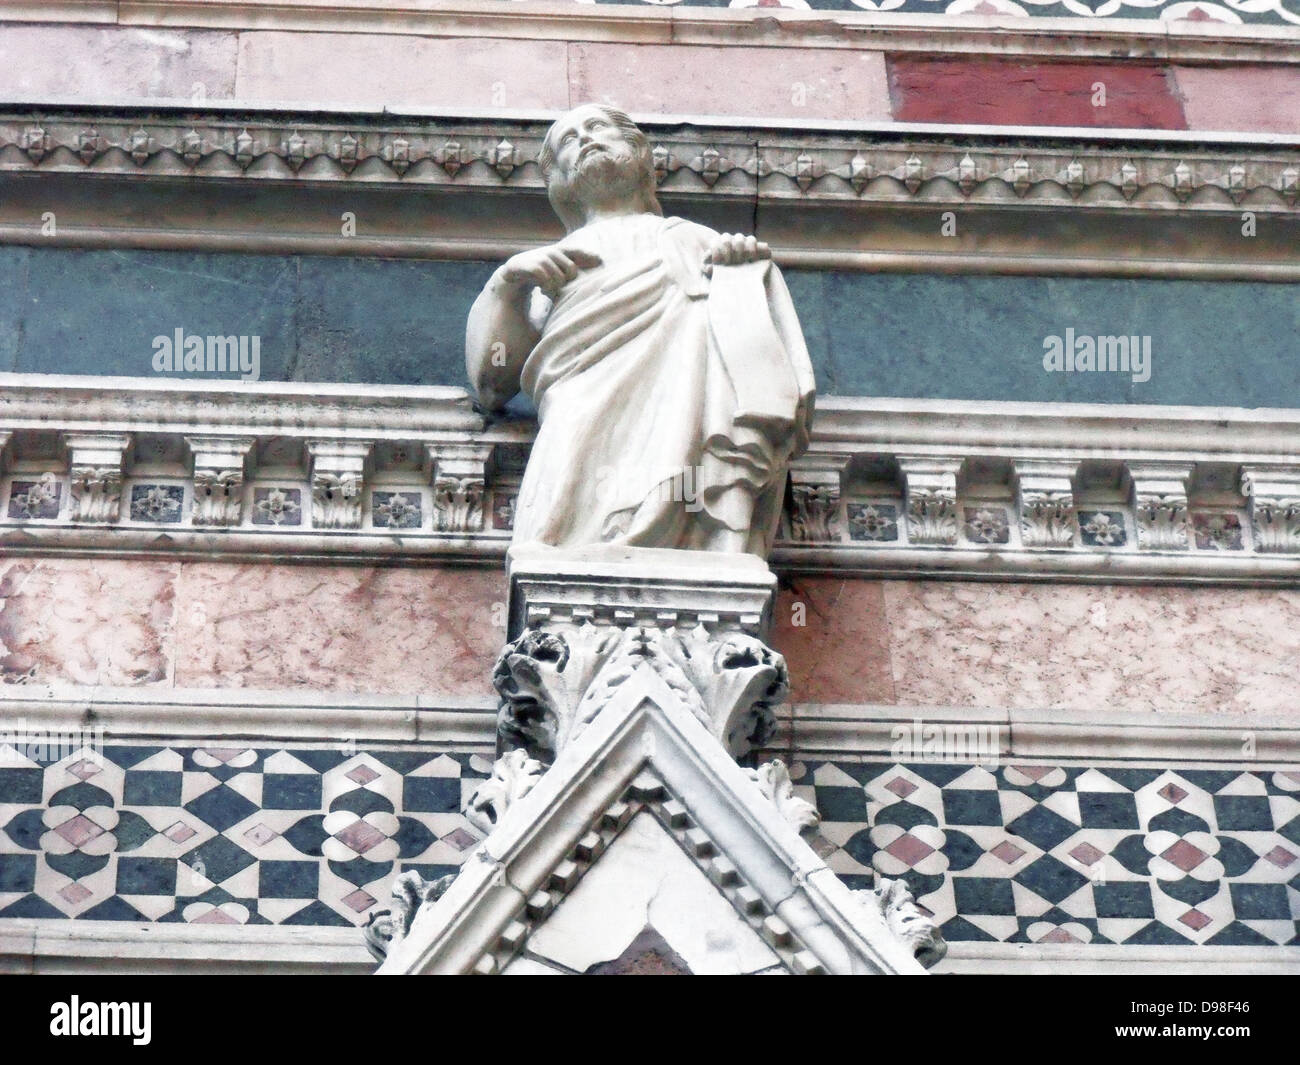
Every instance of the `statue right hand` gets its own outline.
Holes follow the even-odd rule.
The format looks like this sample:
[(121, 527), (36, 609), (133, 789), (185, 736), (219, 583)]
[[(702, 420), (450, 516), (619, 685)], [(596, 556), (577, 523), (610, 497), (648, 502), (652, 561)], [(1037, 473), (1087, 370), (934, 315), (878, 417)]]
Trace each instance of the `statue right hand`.
[(497, 278), (502, 285), (521, 292), (536, 286), (552, 299), (564, 285), (575, 278), (580, 270), (601, 265), (600, 255), (578, 247), (561, 243), (520, 253), (507, 260), (497, 271)]

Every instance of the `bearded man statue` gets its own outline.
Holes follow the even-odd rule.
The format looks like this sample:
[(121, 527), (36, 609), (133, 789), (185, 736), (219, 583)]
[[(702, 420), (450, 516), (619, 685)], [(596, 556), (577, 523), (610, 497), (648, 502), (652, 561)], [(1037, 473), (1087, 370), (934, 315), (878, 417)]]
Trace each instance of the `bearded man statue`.
[(540, 426), (515, 507), (514, 542), (565, 547), (596, 545), (744, 552), (765, 558), (777, 531), (789, 462), (807, 447), (815, 390), (810, 360), (787, 288), (767, 246), (750, 236), (723, 234), (677, 217), (665, 218), (658, 202), (650, 144), (627, 115), (613, 108), (586, 104), (561, 117), (548, 131), (539, 160), (550, 200), (569, 235), (557, 244), (517, 254), (498, 268), (470, 310), (466, 342), (468, 375), (485, 410), (499, 410), (521, 389), (536, 405)]

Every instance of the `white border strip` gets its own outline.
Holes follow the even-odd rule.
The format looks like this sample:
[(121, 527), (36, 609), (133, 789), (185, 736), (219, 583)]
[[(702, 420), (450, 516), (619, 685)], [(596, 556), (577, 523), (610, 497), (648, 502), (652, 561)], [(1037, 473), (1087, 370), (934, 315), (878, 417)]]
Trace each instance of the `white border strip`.
[[(23, 723), (30, 730), (83, 730), (101, 728), (111, 738), (283, 741), (335, 745), (342, 741), (434, 745), (452, 751), (492, 751), (496, 740), (496, 699), (491, 697), (355, 696), (337, 693), (232, 689), (151, 689), (27, 685), (0, 688), (0, 734)], [(1084, 709), (1006, 708), (794, 703), (777, 707), (778, 734), (767, 750), (786, 757), (890, 755), (898, 729), (925, 727), (997, 729), (999, 757), (1164, 762), (1224, 762), (1242, 765), (1300, 765), (1300, 718), (1237, 712), (1220, 716)], [(1248, 739), (1254, 746), (1253, 756), (1242, 750)]]

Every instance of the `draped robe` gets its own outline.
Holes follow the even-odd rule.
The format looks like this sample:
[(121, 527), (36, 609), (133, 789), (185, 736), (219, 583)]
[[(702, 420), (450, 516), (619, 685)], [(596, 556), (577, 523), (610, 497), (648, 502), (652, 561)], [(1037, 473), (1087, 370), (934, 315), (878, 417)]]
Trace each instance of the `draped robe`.
[(566, 243), (596, 252), (602, 261), (565, 285), (552, 303), (535, 291), (533, 314), (542, 323), (540, 339), (521, 368), (521, 386), (538, 408), (540, 427), (516, 505), (514, 542), (569, 547), (602, 543), (641, 547), (717, 549), (722, 529), (743, 535), (746, 551), (765, 557), (779, 521), (788, 462), (806, 448), (815, 390), (810, 361), (785, 283), (771, 260), (703, 270), (703, 260), (717, 233), (681, 219), (642, 214), (598, 221), (572, 233)]

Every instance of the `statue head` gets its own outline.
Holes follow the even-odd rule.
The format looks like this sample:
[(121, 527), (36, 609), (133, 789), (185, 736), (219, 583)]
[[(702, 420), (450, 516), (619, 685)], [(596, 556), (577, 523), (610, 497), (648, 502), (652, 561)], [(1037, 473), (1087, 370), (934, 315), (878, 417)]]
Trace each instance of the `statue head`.
[(605, 105), (589, 104), (575, 108), (557, 120), (546, 133), (538, 161), (546, 183), (549, 201), (569, 232), (584, 225), (593, 206), (631, 213), (663, 214), (655, 194), (656, 185), (650, 143), (625, 112)]

